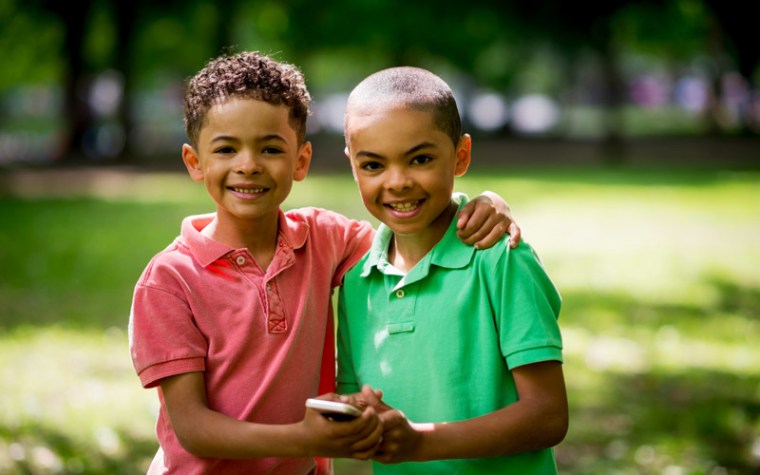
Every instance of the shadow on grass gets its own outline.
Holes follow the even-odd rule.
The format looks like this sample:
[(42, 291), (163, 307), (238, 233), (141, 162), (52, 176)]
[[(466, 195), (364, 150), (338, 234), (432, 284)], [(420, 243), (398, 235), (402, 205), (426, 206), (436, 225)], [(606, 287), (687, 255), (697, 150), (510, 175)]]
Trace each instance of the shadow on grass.
[(700, 474), (760, 474), (760, 456), (755, 452), (760, 424), (760, 380), (756, 377), (747, 377), (716, 371), (692, 370), (676, 374), (661, 372), (631, 375), (606, 374), (602, 398), (597, 393), (593, 398), (599, 404), (587, 403), (582, 393), (574, 394), (571, 400), (571, 433), (557, 451), (561, 473), (580, 474), (636, 473), (643, 474), (679, 473)]
[(155, 441), (136, 438), (128, 434), (116, 432), (109, 429), (93, 435), (95, 440), (77, 440), (64, 430), (52, 429), (47, 425), (27, 423), (21, 428), (0, 428), (0, 443), (7, 452), (0, 452), (0, 472), (9, 475), (57, 473), (62, 474), (117, 475), (131, 475), (144, 473), (156, 450)]
[[(741, 357), (753, 359), (756, 336), (760, 327), (760, 290), (715, 276), (703, 278), (714, 296), (708, 305), (684, 304), (653, 304), (622, 295), (604, 295), (580, 292), (565, 294), (562, 320), (569, 326), (598, 336), (617, 335), (615, 342), (632, 341), (648, 351), (627, 353), (613, 346), (608, 353), (594, 354), (597, 359), (614, 354), (616, 358), (649, 358), (647, 363), (623, 361), (618, 369), (601, 361), (589, 361), (588, 348), (578, 348), (581, 356), (570, 363), (586, 363), (599, 367), (566, 368), (571, 372), (598, 382), (591, 384), (568, 380), (571, 409), (571, 431), (557, 451), (561, 472), (576, 475), (620, 473), (629, 474), (658, 474), (731, 475), (760, 474), (760, 374), (752, 369), (758, 366), (756, 361), (741, 361)], [(677, 335), (679, 346), (666, 345), (673, 335)], [(722, 367), (750, 369), (733, 370)]]
[[(706, 290), (714, 296), (709, 304), (689, 303), (655, 303), (641, 300), (629, 295), (578, 291), (569, 291), (563, 292), (562, 320), (589, 329), (598, 334), (614, 328), (642, 328), (654, 330), (664, 325), (672, 325), (689, 331), (693, 330), (697, 331), (712, 320), (723, 319), (728, 315), (746, 321), (748, 325), (760, 325), (760, 288), (746, 285), (718, 276), (707, 275), (701, 278)], [(748, 336), (739, 329), (726, 327), (727, 331), (737, 331), (740, 336)], [(598, 318), (599, 314), (605, 315), (603, 321)]]

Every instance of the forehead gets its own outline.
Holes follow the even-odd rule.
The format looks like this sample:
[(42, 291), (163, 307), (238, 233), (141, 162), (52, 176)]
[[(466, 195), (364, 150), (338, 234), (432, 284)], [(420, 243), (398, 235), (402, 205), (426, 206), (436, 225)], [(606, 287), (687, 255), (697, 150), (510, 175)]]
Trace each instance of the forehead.
[(290, 110), (287, 106), (271, 104), (257, 99), (233, 97), (222, 102), (217, 103), (209, 107), (200, 136), (223, 134), (243, 137), (251, 135), (280, 135), (286, 138), (296, 138), (296, 132), (290, 121)]
[(391, 142), (428, 141), (447, 138), (446, 134), (436, 126), (432, 111), (421, 110), (399, 103), (392, 103), (349, 105), (347, 109), (345, 126), (347, 139), (352, 143), (359, 141), (364, 143), (375, 142), (387, 143)]

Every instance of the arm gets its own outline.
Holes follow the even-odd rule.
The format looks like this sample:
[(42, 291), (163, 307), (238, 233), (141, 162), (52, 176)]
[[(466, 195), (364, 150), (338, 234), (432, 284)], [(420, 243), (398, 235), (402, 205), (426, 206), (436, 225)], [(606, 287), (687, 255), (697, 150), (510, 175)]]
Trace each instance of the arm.
[(521, 230), (512, 218), (509, 206), (501, 196), (490, 191), (486, 191), (469, 202), (462, 209), (457, 219), (458, 236), (466, 244), (473, 245), (477, 248), (488, 248), (493, 246), (507, 231), (510, 235), (510, 247), (515, 248), (520, 240)]
[(517, 402), (494, 412), (480, 417), (453, 423), (417, 424), (409, 422), (402, 414), (383, 404), (369, 388), (364, 388), (362, 394), (365, 399), (372, 402), (381, 414), (384, 430), (382, 443), (374, 458), (383, 463), (396, 463), (406, 461), (421, 461), (458, 458), (480, 458), (509, 455), (551, 447), (562, 441), (567, 431), (568, 423), (568, 408), (562, 367), (559, 362), (549, 361), (514, 368), (513, 373), (519, 396)]
[(171, 377), (161, 381), (161, 388), (171, 423), (179, 441), (186, 450), (196, 456), (235, 459), (271, 456), (284, 457), (318, 456), (327, 457), (351, 457), (366, 459), (372, 455), (380, 438), (382, 428), (375, 412), (372, 408), (365, 409), (361, 417), (349, 422), (332, 422), (323, 417), (315, 410), (307, 409), (304, 419), (299, 423), (276, 425), (251, 423), (234, 419), (210, 409), (207, 404), (205, 385), (202, 372), (192, 372)]

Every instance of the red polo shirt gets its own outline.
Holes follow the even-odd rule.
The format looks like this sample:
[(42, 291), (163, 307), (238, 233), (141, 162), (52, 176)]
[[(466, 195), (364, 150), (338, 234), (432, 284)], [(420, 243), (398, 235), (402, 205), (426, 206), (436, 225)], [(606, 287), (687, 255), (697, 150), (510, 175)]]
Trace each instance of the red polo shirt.
[[(369, 223), (350, 220), (334, 212), (310, 208), (280, 213), (280, 228), (275, 256), (264, 273), (246, 249), (232, 249), (199, 233), (215, 215), (191, 216), (183, 221), (180, 237), (150, 261), (136, 285), (130, 320), (130, 346), (134, 366), (144, 387), (156, 387), (162, 378), (187, 372), (204, 371), (209, 407), (236, 419), (268, 424), (298, 423), (304, 416), (304, 401), (318, 393), (321, 365), (334, 371), (334, 350), (332, 346), (332, 289), (340, 284), (344, 273), (360, 259), (369, 248), (373, 232)], [(315, 466), (312, 458), (262, 458), (247, 460), (226, 460), (198, 458), (185, 451), (177, 441), (159, 391), (161, 405), (157, 423), (157, 436), (162, 449), (151, 467), (150, 473), (240, 473), (307, 474)]]

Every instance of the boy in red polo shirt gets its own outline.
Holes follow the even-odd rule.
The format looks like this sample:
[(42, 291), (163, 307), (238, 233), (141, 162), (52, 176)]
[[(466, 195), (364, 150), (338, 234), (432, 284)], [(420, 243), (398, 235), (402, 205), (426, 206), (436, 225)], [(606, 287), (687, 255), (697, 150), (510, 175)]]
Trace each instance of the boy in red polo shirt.
[[(316, 472), (315, 456), (369, 458), (379, 444), (382, 428), (376, 413), (369, 407), (353, 422), (333, 422), (304, 407), (305, 400), (318, 394), (321, 368), (329, 369), (321, 392), (334, 388), (331, 291), (340, 284), (344, 273), (369, 249), (373, 233), (371, 226), (326, 210), (307, 208), (283, 212), (280, 207), (295, 181), (304, 180), (311, 158), (311, 144), (304, 139), (309, 95), (298, 69), (253, 52), (215, 58), (189, 81), (185, 99), (185, 125), (189, 143), (183, 146), (182, 159), (192, 179), (203, 183), (216, 205), (216, 213), (189, 217), (183, 221), (179, 238), (152, 259), (136, 285), (130, 319), (130, 348), (135, 368), (144, 387), (157, 387), (161, 406), (156, 428), (160, 447), (148, 473), (303, 474)], [(461, 213), (463, 242), (491, 245), (506, 231), (509, 210), (497, 213), (487, 199)], [(520, 234), (513, 224), (509, 231)]]

